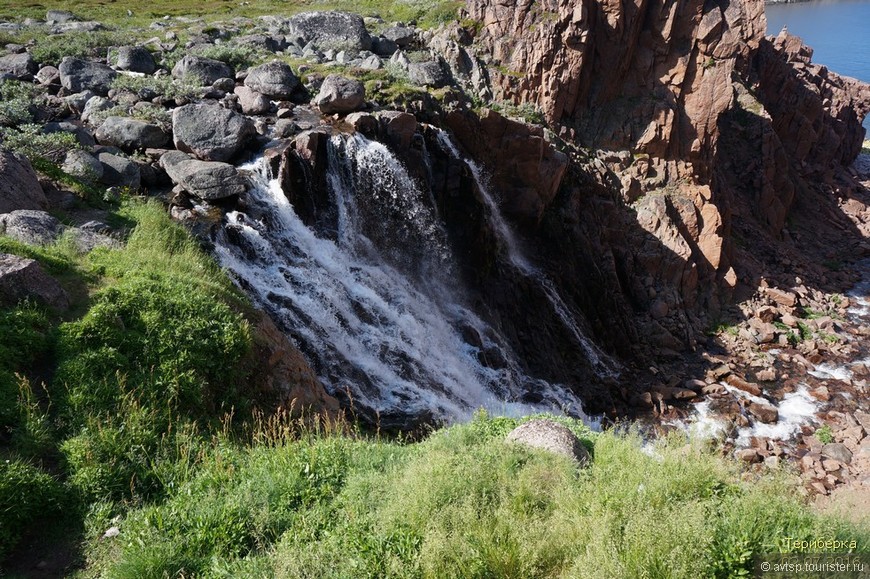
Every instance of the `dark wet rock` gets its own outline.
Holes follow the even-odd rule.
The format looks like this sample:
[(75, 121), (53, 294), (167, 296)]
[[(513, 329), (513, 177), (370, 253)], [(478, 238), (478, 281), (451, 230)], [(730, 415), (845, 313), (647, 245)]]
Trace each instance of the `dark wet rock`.
[(253, 122), (244, 116), (216, 105), (200, 104), (192, 104), (174, 109), (172, 117), (174, 141), (177, 150), (193, 154), (202, 160), (215, 161), (228, 161), (241, 151), (256, 133)]
[(58, 68), (62, 86), (70, 92), (76, 93), (88, 90), (103, 96), (107, 95), (113, 81), (118, 73), (105, 64), (72, 57), (65, 57)]

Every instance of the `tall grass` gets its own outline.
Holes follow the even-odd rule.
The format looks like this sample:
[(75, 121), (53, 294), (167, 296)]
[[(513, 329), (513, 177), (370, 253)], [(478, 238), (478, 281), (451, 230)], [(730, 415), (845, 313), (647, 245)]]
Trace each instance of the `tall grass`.
[(568, 459), (505, 444), (503, 431), (518, 421), (478, 416), (473, 423), (441, 430), (422, 443), (406, 444), (329, 434), (244, 447), (220, 447), (202, 461), (190, 481), (174, 490), (164, 503), (133, 511), (120, 523), (121, 535), (113, 550), (100, 543), (91, 553), (91, 570), (109, 577), (186, 576), (220, 577), (462, 577), (736, 577), (750, 574), (753, 554), (779, 551), (783, 537), (825, 536), (854, 539), (865, 546), (869, 531), (813, 515), (797, 495), (795, 481), (784, 473), (745, 482), (734, 464), (675, 439), (662, 442), (652, 452), (644, 451), (639, 437), (608, 432), (587, 439), (595, 454), (590, 468), (581, 471)]

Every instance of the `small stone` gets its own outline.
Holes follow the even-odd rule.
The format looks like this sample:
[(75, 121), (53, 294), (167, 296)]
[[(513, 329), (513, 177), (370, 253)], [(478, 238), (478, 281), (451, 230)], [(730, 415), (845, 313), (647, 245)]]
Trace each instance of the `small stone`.
[(761, 457), (758, 453), (756, 449), (752, 448), (747, 448), (745, 449), (740, 449), (736, 450), (734, 454), (737, 459), (743, 462), (750, 463), (756, 463), (761, 461)]
[(831, 443), (823, 445), (822, 454), (843, 464), (850, 464), (852, 460), (852, 453), (843, 443)]
[(120, 534), (120, 530), (117, 526), (113, 526), (106, 530), (103, 536), (104, 539), (108, 538), (112, 538), (116, 537)]

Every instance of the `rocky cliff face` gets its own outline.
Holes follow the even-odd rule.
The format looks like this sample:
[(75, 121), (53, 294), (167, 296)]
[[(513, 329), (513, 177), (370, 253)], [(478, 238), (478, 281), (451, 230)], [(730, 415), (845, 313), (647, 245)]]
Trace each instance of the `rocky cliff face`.
[[(594, 234), (605, 248), (621, 291), (639, 314), (637, 326), (657, 344), (678, 349), (693, 344), (696, 332), (714, 319), (740, 286), (753, 289), (765, 264), (751, 254), (764, 246), (771, 256), (782, 239), (792, 241), (787, 222), (795, 205), (822, 205), (840, 230), (847, 226), (836, 210), (837, 197), (855, 189), (845, 169), (859, 153), (864, 132), (860, 122), (870, 108), (870, 87), (809, 63), (812, 52), (793, 36), (764, 37), (766, 23), (761, 0), (721, 1), (557, 1), (507, 3), (496, 0), (468, 0), (467, 16), (481, 23), (468, 42), (488, 65), (494, 95), (541, 111), (572, 155), (572, 165), (595, 181), (621, 194), (606, 220), (618, 224), (619, 234), (602, 224), (601, 206)], [(565, 180), (570, 196), (543, 197), (544, 209), (564, 216), (580, 207), (591, 210), (587, 185), (579, 188)], [(565, 228), (564, 235), (575, 236), (589, 224)], [(748, 250), (748, 237), (758, 246)], [(586, 158), (582, 150), (597, 150)]]

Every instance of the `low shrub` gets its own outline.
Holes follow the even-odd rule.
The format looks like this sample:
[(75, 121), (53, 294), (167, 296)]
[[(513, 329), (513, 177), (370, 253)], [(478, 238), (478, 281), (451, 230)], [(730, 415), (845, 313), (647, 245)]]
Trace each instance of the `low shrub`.
[(63, 488), (52, 476), (29, 464), (20, 460), (0, 460), (0, 561), (6, 556), (20, 538), (23, 531), (33, 519), (45, 519), (58, 511), (63, 503)]

